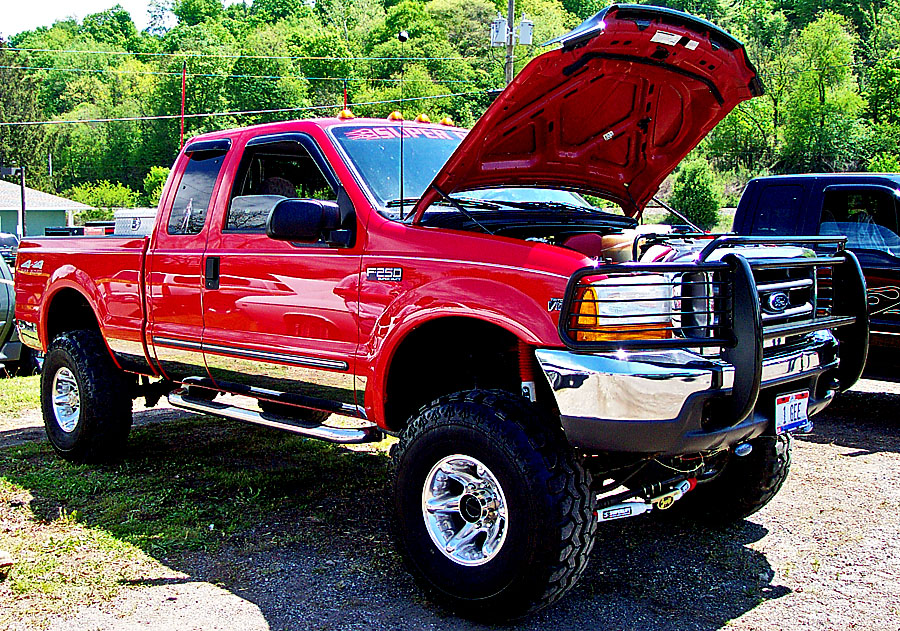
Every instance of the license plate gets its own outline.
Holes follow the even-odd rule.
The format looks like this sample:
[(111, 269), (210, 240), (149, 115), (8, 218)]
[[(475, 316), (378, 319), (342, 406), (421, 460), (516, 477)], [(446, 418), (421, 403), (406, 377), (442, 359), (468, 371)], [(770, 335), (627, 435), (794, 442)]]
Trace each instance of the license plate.
[(776, 398), (776, 433), (779, 434), (796, 430), (809, 424), (808, 415), (809, 391), (802, 391), (789, 394), (781, 395)]

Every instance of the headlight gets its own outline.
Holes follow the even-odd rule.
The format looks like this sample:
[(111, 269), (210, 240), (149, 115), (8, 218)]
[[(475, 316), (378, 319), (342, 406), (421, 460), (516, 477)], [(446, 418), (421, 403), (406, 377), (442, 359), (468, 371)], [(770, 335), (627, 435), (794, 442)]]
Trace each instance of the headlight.
[(593, 282), (582, 290), (575, 308), (576, 315), (574, 332), (576, 341), (597, 341), (665, 339), (672, 337), (674, 284), (671, 277), (664, 275), (641, 275), (637, 276), (616, 276)]

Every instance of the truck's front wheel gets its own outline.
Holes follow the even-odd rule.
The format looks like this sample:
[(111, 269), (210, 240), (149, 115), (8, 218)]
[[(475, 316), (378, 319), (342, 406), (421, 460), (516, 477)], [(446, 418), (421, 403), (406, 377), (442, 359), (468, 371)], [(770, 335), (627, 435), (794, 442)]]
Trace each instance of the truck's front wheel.
[(112, 459), (121, 454), (132, 423), (132, 404), (130, 383), (126, 375), (115, 366), (99, 333), (91, 330), (78, 330), (62, 334), (53, 340), (45, 357), (41, 378), (41, 403), (46, 432), (54, 450), (66, 459), (75, 462), (92, 462)]
[(441, 601), (464, 614), (484, 619), (503, 619), (521, 616), (556, 600), (573, 585), (586, 566), (595, 531), (594, 498), (590, 491), (588, 475), (574, 456), (560, 429), (541, 418), (536, 408), (520, 396), (502, 392), (473, 390), (444, 397), (423, 408), (404, 431), (395, 456), (394, 501), (396, 535), (402, 555), (419, 582)]

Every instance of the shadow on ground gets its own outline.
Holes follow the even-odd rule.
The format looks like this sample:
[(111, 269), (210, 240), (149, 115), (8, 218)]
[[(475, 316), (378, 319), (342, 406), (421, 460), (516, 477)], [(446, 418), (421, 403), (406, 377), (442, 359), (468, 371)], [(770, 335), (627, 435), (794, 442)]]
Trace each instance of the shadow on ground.
[[(481, 626), (457, 618), (424, 599), (392, 549), (384, 506), (388, 459), (382, 455), (359, 453), (267, 430), (199, 417), (167, 418), (169, 422), (150, 422), (159, 412), (139, 412), (126, 455), (118, 465), (74, 466), (57, 459), (45, 442), (0, 450), (0, 468), (11, 482), (27, 489), (34, 496), (30, 506), (37, 519), (51, 521), (66, 511), (88, 526), (107, 530), (195, 581), (211, 582), (258, 606), (270, 629), (430, 628), (475, 630)], [(587, 573), (572, 592), (552, 608), (516, 623), (516, 629), (717, 629), (765, 600), (787, 595), (787, 588), (770, 584), (773, 573), (765, 557), (747, 546), (767, 534), (764, 528), (748, 520), (726, 530), (708, 530), (689, 523), (660, 522), (643, 517), (603, 526)]]
[(812, 434), (801, 436), (800, 440), (822, 444), (831, 444), (856, 449), (848, 456), (863, 455), (878, 452), (887, 452), (900, 453), (900, 393), (851, 391), (840, 394), (825, 412), (813, 418), (814, 428)]

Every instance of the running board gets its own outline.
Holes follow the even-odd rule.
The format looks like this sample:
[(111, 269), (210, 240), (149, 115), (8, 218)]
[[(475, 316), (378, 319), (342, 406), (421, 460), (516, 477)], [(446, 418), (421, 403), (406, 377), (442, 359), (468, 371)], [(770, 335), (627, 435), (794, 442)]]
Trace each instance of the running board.
[(339, 428), (326, 425), (304, 425), (288, 417), (267, 413), (258, 412), (219, 402), (196, 399), (185, 395), (182, 390), (168, 394), (168, 402), (175, 407), (274, 428), (329, 442), (343, 444), (356, 444), (378, 442), (383, 439), (383, 433), (374, 424), (359, 428)]

